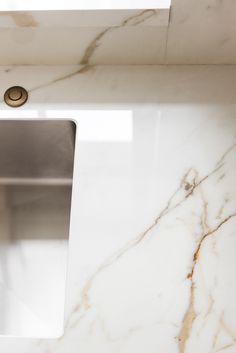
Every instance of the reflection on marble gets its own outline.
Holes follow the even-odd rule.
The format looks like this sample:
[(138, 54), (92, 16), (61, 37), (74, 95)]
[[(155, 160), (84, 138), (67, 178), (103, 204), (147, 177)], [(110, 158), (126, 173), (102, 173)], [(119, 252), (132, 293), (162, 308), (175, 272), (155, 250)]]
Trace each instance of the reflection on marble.
[[(29, 82), (27, 75), (34, 68), (15, 68), (12, 72), (10, 67), (1, 76), (5, 86), (12, 83), (14, 73), (22, 83), (28, 82), (32, 90), (29, 105), (13, 111), (1, 104), (0, 116), (30, 116), (40, 114), (46, 117), (73, 118), (78, 122), (77, 149), (75, 165), (74, 207), (72, 213), (66, 322), (64, 335), (56, 340), (38, 340), (5, 338), (0, 340), (0, 350), (4, 352), (33, 353), (138, 353), (148, 352), (189, 353), (235, 353), (236, 283), (235, 279), (236, 263), (235, 253), (236, 241), (236, 191), (235, 187), (236, 169), (236, 106), (233, 100), (235, 68), (158, 68), (94, 68), (81, 74), (71, 74), (75, 68), (36, 69)], [(98, 106), (86, 105), (85, 93), (89, 102), (95, 101)], [(73, 98), (68, 94), (70, 86), (73, 91)], [(85, 119), (90, 121), (90, 134)], [(114, 139), (107, 139), (110, 131)]]

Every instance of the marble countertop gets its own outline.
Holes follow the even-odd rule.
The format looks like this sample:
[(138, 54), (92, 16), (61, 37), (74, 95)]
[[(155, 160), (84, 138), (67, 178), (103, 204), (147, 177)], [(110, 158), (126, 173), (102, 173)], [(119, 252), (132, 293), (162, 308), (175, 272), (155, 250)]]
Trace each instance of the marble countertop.
[(154, 353), (158, 352), (177, 353), (235, 353), (236, 308), (235, 304), (236, 286), (235, 276), (236, 220), (235, 184), (236, 172), (236, 105), (235, 101), (236, 83), (236, 67), (232, 66), (137, 67), (70, 67), (0, 67), (0, 97), (10, 85), (20, 84), (29, 90), (29, 103), (18, 109), (11, 109), (0, 101), (0, 118), (66, 118), (75, 120), (78, 124), (76, 147), (75, 183), (71, 230), (65, 329), (65, 335), (57, 339), (18, 339), (9, 337), (0, 339), (0, 351), (10, 353), (118, 353)]

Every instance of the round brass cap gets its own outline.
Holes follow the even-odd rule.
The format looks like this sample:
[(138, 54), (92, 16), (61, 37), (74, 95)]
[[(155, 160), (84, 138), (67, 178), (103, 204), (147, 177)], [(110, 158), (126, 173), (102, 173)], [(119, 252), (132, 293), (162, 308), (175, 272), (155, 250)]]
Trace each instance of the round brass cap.
[(12, 107), (19, 107), (26, 103), (26, 102), (28, 98), (28, 94), (26, 90), (22, 87), (18, 86), (15, 86), (8, 88), (4, 95), (4, 100), (6, 104)]

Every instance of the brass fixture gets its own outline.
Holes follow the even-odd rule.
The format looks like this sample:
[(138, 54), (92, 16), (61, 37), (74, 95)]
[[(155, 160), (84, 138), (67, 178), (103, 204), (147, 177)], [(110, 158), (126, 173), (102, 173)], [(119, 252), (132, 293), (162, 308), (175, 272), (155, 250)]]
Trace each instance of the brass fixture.
[(12, 87), (8, 88), (4, 95), (4, 99), (5, 103), (11, 107), (19, 107), (26, 103), (26, 102), (28, 99), (28, 94), (26, 90), (22, 87), (18, 86), (14, 86)]

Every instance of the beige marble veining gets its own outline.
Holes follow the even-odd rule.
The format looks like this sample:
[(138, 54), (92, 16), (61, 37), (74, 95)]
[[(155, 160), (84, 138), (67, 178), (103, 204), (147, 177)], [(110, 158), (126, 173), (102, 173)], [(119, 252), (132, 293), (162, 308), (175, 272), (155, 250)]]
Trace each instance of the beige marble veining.
[(2, 67), (0, 95), (7, 88), (18, 81), (31, 92), (28, 105), (17, 110), (10, 109), (1, 101), (0, 118), (66, 118), (76, 120), (79, 128), (75, 172), (76, 185), (74, 191), (76, 196), (72, 216), (69, 271), (66, 311), (65, 334), (57, 339), (30, 339), (0, 338), (0, 350), (5, 352), (32, 353), (76, 353), (81, 350), (85, 353), (154, 353), (158, 352), (179, 353), (235, 353), (235, 296), (236, 292), (235, 279), (235, 211), (236, 134), (235, 113), (235, 67), (100, 67), (84, 65), (71, 67)]
[(86, 61), (86, 57), (91, 54), (90, 60), (93, 65), (136, 64), (160, 64), (164, 65), (183, 64), (197, 65), (206, 64), (236, 64), (235, 37), (235, 0), (212, 0), (202, 1), (172, 0), (171, 7), (169, 1), (164, 5), (160, 3), (147, 3), (147, 7), (132, 7), (110, 8), (106, 7), (96, 11), (95, 8), (72, 11), (68, 9), (57, 11), (53, 10), (47, 11), (9, 11), (0, 11), (0, 38), (2, 45), (0, 60), (0, 65), (58, 65), (64, 64), (73, 65)]

